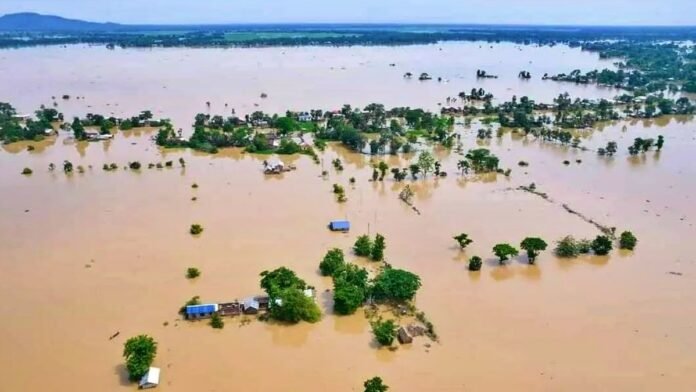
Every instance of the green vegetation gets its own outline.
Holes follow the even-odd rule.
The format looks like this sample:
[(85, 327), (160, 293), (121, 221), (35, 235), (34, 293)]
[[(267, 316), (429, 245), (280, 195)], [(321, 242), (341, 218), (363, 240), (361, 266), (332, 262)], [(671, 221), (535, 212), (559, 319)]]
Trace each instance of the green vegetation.
[(389, 388), (388, 386), (384, 384), (382, 379), (379, 377), (374, 377), (364, 382), (364, 392), (386, 392)]
[(344, 255), (342, 250), (337, 248), (329, 250), (321, 262), (319, 266), (322, 276), (332, 276), (338, 271), (344, 268), (345, 264)]
[(536, 258), (540, 252), (546, 250), (547, 244), (543, 239), (536, 237), (527, 237), (520, 243), (520, 248), (527, 252), (528, 259), (530, 264), (534, 264)]
[(157, 344), (152, 337), (145, 335), (138, 335), (127, 340), (124, 345), (123, 355), (126, 360), (126, 367), (128, 371), (130, 380), (135, 381), (139, 380), (146, 374), (155, 358), (157, 350)]
[(281, 267), (272, 271), (262, 271), (260, 286), (264, 289), (271, 299), (270, 317), (276, 320), (291, 323), (296, 323), (300, 321), (317, 322), (321, 317), (321, 312), (314, 299), (305, 295), (304, 290), (308, 288), (304, 280), (300, 279), (293, 271), (285, 267)]
[(352, 314), (364, 303), (370, 290), (368, 282), (368, 274), (366, 270), (353, 264), (346, 264), (345, 267), (338, 271), (333, 275), (334, 281), (334, 312), (345, 315)]
[(408, 301), (414, 298), (417, 291), (421, 286), (420, 278), (416, 275), (410, 272), (404, 270), (396, 269), (386, 266), (375, 278), (373, 283), (372, 294), (376, 300), (387, 301)]
[(499, 258), (501, 266), (507, 260), (511, 257), (517, 256), (519, 252), (516, 248), (506, 243), (502, 243), (494, 246), (493, 249), (494, 254)]
[(474, 241), (469, 238), (468, 234), (462, 233), (452, 238), (456, 240), (461, 249), (465, 249), (469, 244), (474, 243), (472, 242)]
[(478, 256), (472, 256), (469, 260), (468, 269), (471, 271), (478, 271), (481, 269), (482, 265), (482, 259)]
[(213, 313), (210, 323), (211, 327), (217, 329), (223, 329), (224, 327), (224, 322), (221, 316), (217, 313)]
[(203, 228), (200, 224), (192, 224), (190, 228), (190, 234), (194, 235), (198, 235), (202, 233), (204, 229)]
[(369, 257), (372, 252), (372, 248), (373, 244), (372, 241), (368, 235), (361, 235), (357, 239), (353, 248), (354, 251), (357, 256), (365, 257)]
[(187, 269), (186, 276), (188, 279), (194, 279), (200, 276), (201, 274), (200, 270), (198, 268), (192, 267), (190, 267)]
[(375, 240), (372, 246), (371, 253), (371, 259), (374, 261), (384, 261), (384, 251), (386, 247), (385, 239), (382, 235), (378, 233), (375, 238)]
[(385, 346), (391, 346), (395, 339), (397, 334), (397, 326), (393, 320), (378, 320), (372, 323), (372, 331), (375, 338), (380, 345)]
[(199, 296), (195, 296), (190, 299), (180, 308), (179, 313), (185, 313), (186, 307), (189, 306), (200, 305), (201, 303), (200, 298)]
[(629, 231), (625, 231), (621, 233), (619, 240), (620, 249), (633, 250), (637, 244), (638, 240), (637, 239), (633, 234), (633, 233)]
[(495, 155), (491, 154), (489, 150), (484, 148), (470, 150), (466, 155), (468, 162), (467, 168), (470, 167), (477, 173), (482, 173), (493, 172), (498, 170), (499, 159)]
[(598, 235), (592, 242), (591, 248), (596, 255), (606, 255), (613, 249), (613, 245), (612, 241), (609, 237), (602, 235)]
[(26, 167), (22, 170), (21, 174), (24, 175), (31, 175), (33, 172), (30, 168)]
[(567, 258), (572, 258), (577, 257), (580, 253), (578, 242), (573, 236), (567, 236), (556, 242), (556, 247), (554, 251), (558, 257)]

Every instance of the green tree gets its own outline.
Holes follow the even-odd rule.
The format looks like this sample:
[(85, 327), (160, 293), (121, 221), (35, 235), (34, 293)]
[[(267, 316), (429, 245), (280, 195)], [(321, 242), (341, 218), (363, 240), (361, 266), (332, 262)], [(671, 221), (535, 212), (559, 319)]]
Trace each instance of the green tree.
[(157, 350), (157, 344), (152, 337), (145, 335), (138, 335), (127, 340), (124, 345), (123, 355), (126, 360), (126, 367), (129, 374), (129, 378), (133, 381), (139, 380), (146, 374), (155, 358)]
[(297, 323), (300, 321), (304, 321), (312, 323), (319, 321), (321, 317), (321, 312), (319, 308), (312, 298), (306, 296), (302, 290), (297, 288), (291, 287), (278, 292), (272, 297), (274, 301), (278, 300), (278, 303), (272, 303), (270, 310), (270, 316), (276, 320), (291, 323)]
[(360, 235), (356, 241), (353, 248), (356, 255), (363, 257), (369, 257), (372, 252), (372, 242), (368, 235)]
[(462, 250), (463, 249), (465, 248), (474, 241), (469, 238), (468, 234), (462, 233), (452, 238), (456, 240)]
[(200, 224), (192, 224), (190, 228), (190, 234), (194, 235), (198, 235), (202, 233), (204, 229), (203, 228)]
[(364, 382), (364, 392), (386, 392), (389, 388), (388, 386), (384, 384), (382, 379), (379, 377), (372, 377), (374, 378), (368, 380)]
[(290, 117), (281, 117), (276, 120), (275, 125), (281, 135), (287, 135), (298, 130), (299, 126), (298, 122), (294, 119)]
[(420, 278), (416, 275), (408, 271), (387, 267), (375, 277), (372, 290), (374, 296), (376, 300), (399, 301), (407, 301), (412, 299), (415, 295), (417, 291), (421, 286)]
[(285, 267), (281, 267), (271, 271), (264, 271), (259, 275), (263, 277), (260, 282), (260, 285), (272, 299), (273, 298), (277, 297), (281, 291), (288, 289), (294, 289), (303, 290), (307, 287), (306, 282), (298, 277), (295, 272)]
[(384, 261), (384, 251), (386, 247), (385, 238), (381, 234), (377, 234), (371, 250), (371, 259), (374, 261)]
[(634, 236), (632, 232), (628, 231), (625, 231), (621, 233), (619, 241), (620, 249), (622, 249), (633, 250), (635, 247), (638, 241), (636, 237)]
[(372, 331), (378, 343), (383, 346), (390, 346), (393, 342), (397, 334), (397, 326), (393, 320), (379, 320), (372, 323)]
[(419, 155), (417, 163), (418, 166), (426, 177), (428, 173), (432, 171), (435, 165), (435, 159), (432, 154), (428, 151), (422, 151)]
[(365, 302), (365, 291), (356, 285), (352, 284), (344, 279), (334, 279), (334, 311), (339, 314), (346, 315), (352, 314)]
[(598, 235), (592, 242), (591, 246), (593, 251), (597, 255), (606, 255), (613, 249), (613, 244), (610, 238), (606, 236), (602, 235)]
[(199, 269), (194, 267), (190, 267), (187, 269), (186, 276), (189, 279), (193, 279), (199, 277), (200, 275), (201, 274)]
[(663, 148), (664, 144), (664, 139), (663, 135), (658, 135), (658, 137), (655, 145), (656, 145), (657, 150), (659, 151)]
[(521, 242), (520, 247), (527, 252), (528, 259), (530, 264), (532, 264), (535, 262), (536, 258), (540, 252), (546, 250), (547, 244), (543, 239), (536, 237), (527, 237)]
[(517, 256), (519, 252), (516, 248), (506, 243), (502, 243), (494, 246), (493, 249), (494, 254), (500, 259), (500, 264), (505, 264), (503, 263), (511, 257)]
[(380, 175), (379, 180), (382, 181), (384, 180), (385, 175), (389, 168), (389, 167), (385, 162), (381, 161), (380, 161), (377, 167), (378, 171), (379, 169)]
[(482, 259), (478, 256), (472, 256), (469, 260), (469, 264), (468, 269), (471, 271), (478, 271), (481, 269), (482, 265)]
[(320, 263), (319, 267), (322, 275), (325, 276), (332, 276), (341, 269), (345, 266), (344, 255), (342, 249), (335, 248), (328, 251), (323, 259)]
[(409, 167), (410, 172), (413, 180), (416, 180), (419, 173), (420, 173), (421, 169), (419, 165), (415, 164), (411, 164)]

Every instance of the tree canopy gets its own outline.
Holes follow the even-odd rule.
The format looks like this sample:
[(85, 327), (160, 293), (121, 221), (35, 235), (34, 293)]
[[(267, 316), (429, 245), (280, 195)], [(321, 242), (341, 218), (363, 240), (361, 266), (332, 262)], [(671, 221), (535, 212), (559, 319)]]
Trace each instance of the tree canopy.
[(152, 337), (145, 335), (138, 335), (127, 340), (124, 345), (123, 355), (126, 360), (126, 366), (131, 380), (136, 381), (140, 379), (146, 374), (155, 358), (157, 351), (157, 344)]

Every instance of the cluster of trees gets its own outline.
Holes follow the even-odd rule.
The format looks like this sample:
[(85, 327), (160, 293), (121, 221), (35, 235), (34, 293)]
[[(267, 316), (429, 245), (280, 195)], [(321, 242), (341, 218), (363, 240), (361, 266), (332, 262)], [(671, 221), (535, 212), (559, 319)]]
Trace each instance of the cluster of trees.
[(291, 270), (285, 267), (281, 267), (272, 271), (262, 271), (261, 276), (260, 287), (266, 291), (270, 299), (270, 317), (276, 320), (289, 323), (296, 323), (301, 321), (305, 321), (313, 323), (318, 321), (321, 317), (321, 312), (314, 299), (304, 294), (304, 290), (311, 288)]
[(368, 257), (375, 261), (384, 261), (384, 251), (386, 248), (386, 244), (385, 237), (378, 233), (375, 237), (374, 241), (367, 235), (362, 235), (358, 237), (353, 247), (355, 254), (362, 257)]
[[(591, 252), (597, 255), (606, 255), (614, 248), (614, 241), (608, 235), (597, 235), (594, 240), (582, 239), (576, 239), (571, 236), (567, 236), (557, 241), (554, 252), (558, 257), (569, 258), (574, 258), (581, 254), (587, 254)], [(619, 237), (619, 249), (633, 250), (637, 244), (638, 240), (631, 231), (623, 231)]]
[(664, 137), (660, 134), (656, 140), (651, 138), (643, 139), (645, 138), (635, 138), (633, 144), (627, 148), (630, 155), (636, 155), (641, 152), (645, 153), (651, 149), (654, 145), (659, 152), (664, 146)]
[[(520, 248), (525, 250), (530, 264), (534, 264), (540, 252), (545, 251), (548, 245), (544, 240), (538, 237), (525, 237), (520, 244)], [(500, 264), (502, 264), (511, 257), (519, 255), (519, 250), (510, 244), (504, 243), (500, 243), (493, 246), (493, 252), (499, 259)], [(474, 241), (465, 233), (461, 233), (453, 237), (462, 250)], [(472, 256), (469, 261), (469, 269), (472, 271), (479, 271), (482, 265), (482, 259), (477, 256)]]
[(46, 134), (46, 130), (53, 130), (53, 123), (62, 121), (63, 115), (52, 108), (48, 108), (42, 107), (35, 112), (35, 119), (28, 119), (22, 124), (17, 116), (16, 110), (11, 104), (0, 102), (0, 141), (6, 143), (10, 143), (23, 140), (40, 140), (44, 138)]

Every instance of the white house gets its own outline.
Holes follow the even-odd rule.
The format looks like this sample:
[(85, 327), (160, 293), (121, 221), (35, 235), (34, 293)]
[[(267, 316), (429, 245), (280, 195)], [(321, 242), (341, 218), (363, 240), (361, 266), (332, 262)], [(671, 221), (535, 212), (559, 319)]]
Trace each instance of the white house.
[(158, 386), (160, 378), (160, 368), (150, 367), (148, 371), (139, 382), (139, 389), (145, 389), (154, 388)]

